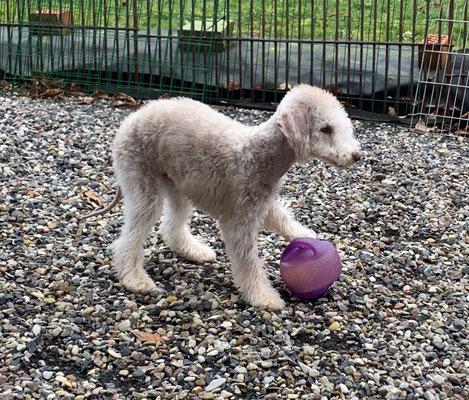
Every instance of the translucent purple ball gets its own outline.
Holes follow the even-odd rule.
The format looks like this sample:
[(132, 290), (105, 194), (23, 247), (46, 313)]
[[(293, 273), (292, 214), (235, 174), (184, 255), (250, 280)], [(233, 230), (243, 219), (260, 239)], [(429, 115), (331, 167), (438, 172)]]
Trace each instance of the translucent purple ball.
[(280, 272), (283, 280), (294, 296), (297, 297), (314, 299), (324, 295), (335, 280), (340, 276), (342, 269), (342, 265), (341, 260), (337, 251), (332, 243), (311, 238), (300, 238), (291, 242), (286, 248), (282, 254), (280, 264)]

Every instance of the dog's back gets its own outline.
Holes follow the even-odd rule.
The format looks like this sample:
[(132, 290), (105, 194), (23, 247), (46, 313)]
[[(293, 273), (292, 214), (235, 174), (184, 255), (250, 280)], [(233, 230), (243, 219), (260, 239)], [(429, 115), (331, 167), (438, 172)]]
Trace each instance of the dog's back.
[(127, 139), (131, 136), (133, 140), (145, 140), (166, 137), (180, 138), (184, 136), (185, 140), (192, 140), (197, 136), (211, 136), (212, 140), (222, 137), (229, 134), (231, 138), (244, 126), (236, 121), (216, 111), (206, 104), (186, 98), (175, 98), (173, 99), (152, 101), (145, 106), (129, 116), (124, 120), (116, 136), (116, 140), (123, 140)]
[(113, 146), (114, 167), (117, 171), (130, 169), (139, 170), (159, 181), (163, 175), (168, 178), (203, 208), (202, 198), (208, 198), (211, 203), (214, 199), (201, 192), (201, 187), (204, 182), (211, 182), (210, 187), (222, 186), (231, 181), (231, 176), (237, 176), (243, 157), (243, 145), (251, 134), (249, 128), (201, 103), (190, 99), (178, 98), (168, 100), (154, 101), (126, 118), (117, 132)]

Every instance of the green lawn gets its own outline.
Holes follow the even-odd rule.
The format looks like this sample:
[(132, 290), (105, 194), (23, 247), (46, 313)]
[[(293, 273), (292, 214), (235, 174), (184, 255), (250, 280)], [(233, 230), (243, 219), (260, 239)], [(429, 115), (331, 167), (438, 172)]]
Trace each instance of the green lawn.
[[(441, 10), (446, 17), (449, 0), (438, 2), (430, 2), (427, 9), (427, 0), (417, 0), (417, 6), (414, 11), (412, 0), (315, 0), (311, 1), (301, 0), (292, 1), (284, 0), (206, 0), (98, 0), (1, 0), (0, 5), (0, 23), (27, 21), (29, 3), (32, 10), (52, 8), (68, 10), (73, 9), (75, 25), (122, 27), (134, 27), (135, 14), (139, 29), (177, 29), (192, 20), (228, 18), (235, 23), (234, 35), (251, 35), (255, 37), (269, 36), (276, 37), (357, 40), (418, 42), (423, 39), (427, 15), (431, 19), (437, 18)], [(455, 9), (457, 13), (462, 14), (463, 0), (455, 0)], [(439, 32), (434, 25), (429, 31)]]

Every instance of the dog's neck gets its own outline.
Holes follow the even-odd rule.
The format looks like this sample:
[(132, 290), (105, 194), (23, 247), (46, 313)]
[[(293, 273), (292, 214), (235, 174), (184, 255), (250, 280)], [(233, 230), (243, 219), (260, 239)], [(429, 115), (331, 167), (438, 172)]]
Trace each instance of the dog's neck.
[(253, 140), (258, 144), (261, 142), (261, 147), (263, 151), (259, 156), (259, 164), (265, 168), (263, 172), (264, 178), (269, 180), (276, 181), (280, 180), (295, 162), (295, 153), (288, 143), (287, 139), (278, 127), (276, 123), (276, 114), (267, 121), (258, 126), (255, 130)]

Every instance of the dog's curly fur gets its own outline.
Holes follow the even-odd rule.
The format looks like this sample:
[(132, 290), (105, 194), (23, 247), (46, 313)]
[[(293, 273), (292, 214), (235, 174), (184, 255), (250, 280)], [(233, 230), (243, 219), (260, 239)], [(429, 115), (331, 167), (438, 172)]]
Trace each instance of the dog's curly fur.
[(295, 162), (305, 163), (312, 158), (317, 158), (339, 167), (349, 166), (360, 159), (359, 144), (353, 136), (352, 124), (342, 106), (332, 94), (308, 85), (299, 85), (288, 92), (275, 113), (269, 120), (256, 127), (245, 126), (199, 102), (184, 98), (154, 101), (125, 119), (116, 135), (113, 146), (114, 170), (124, 198), (124, 223), (121, 236), (113, 245), (114, 261), (118, 277), (130, 291), (148, 293), (156, 290), (156, 286), (142, 267), (144, 241), (159, 217), (163, 214), (160, 232), (171, 249), (187, 259), (199, 262), (213, 262), (216, 257), (214, 250), (201, 243), (190, 234), (187, 222), (194, 206), (218, 219), (231, 261), (234, 282), (247, 302), (254, 306), (275, 310), (281, 309), (284, 304), (277, 291), (271, 286), (258, 255), (257, 240), (260, 227), (275, 230), (287, 240), (308, 236), (314, 237), (315, 233), (294, 220), (289, 212), (277, 199), (283, 176)]

